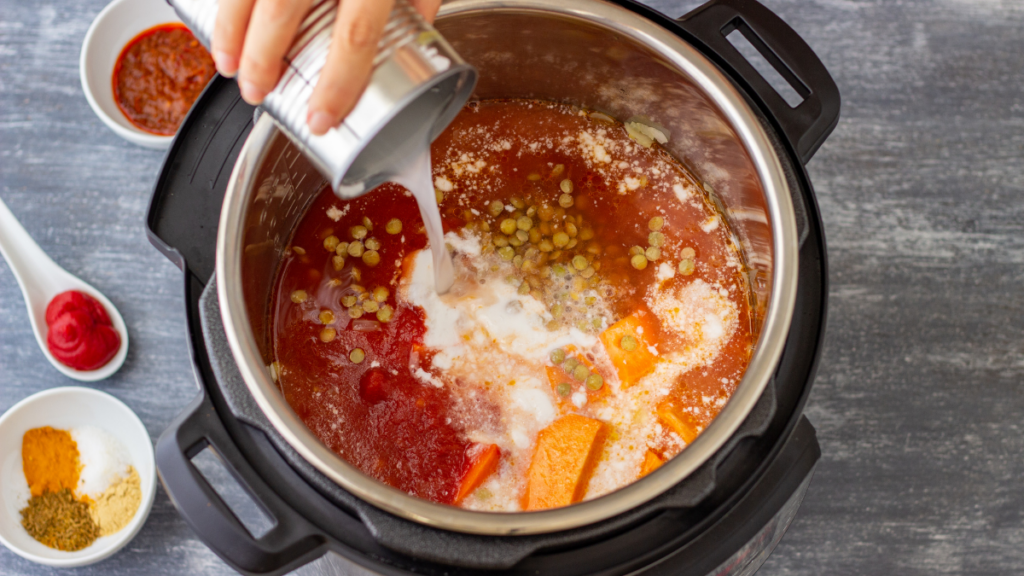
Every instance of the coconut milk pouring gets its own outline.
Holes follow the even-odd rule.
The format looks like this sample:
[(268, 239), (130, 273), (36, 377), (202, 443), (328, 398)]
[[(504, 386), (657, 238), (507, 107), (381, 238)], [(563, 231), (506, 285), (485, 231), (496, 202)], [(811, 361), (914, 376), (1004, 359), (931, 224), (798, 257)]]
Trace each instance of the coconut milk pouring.
[[(261, 106), (328, 180), (338, 197), (346, 200), (363, 194), (389, 179), (407, 186), (418, 200), (434, 255), (438, 292), (445, 292), (452, 282), (450, 257), (444, 249), (440, 218), (430, 179), (429, 144), (451, 121), (469, 98), (478, 75), (406, 0), (397, 0), (382, 33), (368, 86), (348, 117), (340, 125), (319, 136), (311, 134), (306, 123), (309, 99), (325, 64), (338, 7), (337, 0), (317, 0), (300, 26), (294, 44), (286, 55), (287, 67), (276, 87), (266, 97)], [(218, 8), (217, 0), (168, 0), (182, 20), (205, 46), (209, 47)]]

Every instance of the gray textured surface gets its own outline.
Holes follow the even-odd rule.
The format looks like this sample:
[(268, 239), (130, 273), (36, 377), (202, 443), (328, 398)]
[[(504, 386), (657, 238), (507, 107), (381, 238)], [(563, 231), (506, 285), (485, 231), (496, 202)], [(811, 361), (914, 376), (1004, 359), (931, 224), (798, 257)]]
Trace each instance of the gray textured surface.
[[(1024, 100), (1020, 81), (1024, 67), (1024, 4), (1018, 0), (766, 0), (820, 55), (836, 79), (844, 98), (843, 120), (810, 165), (828, 235), (832, 285), (828, 342), (807, 412), (817, 427), (824, 455), (797, 520), (761, 573), (771, 575), (864, 574), (1024, 574), (1024, 389), (1024, 297), (1019, 287), (1024, 277)], [(137, 411), (155, 438), (195, 393), (185, 342), (180, 273), (145, 241), (142, 216), (163, 154), (131, 146), (103, 127), (83, 98), (76, 70), (81, 39), (105, 0), (0, 0), (0, 195), (53, 259), (105, 292), (126, 316), (132, 344), (125, 367), (112, 379), (94, 386), (120, 398)], [(230, 571), (190, 533), (161, 491), (145, 528), (123, 552), (78, 574), (222, 574)], [(50, 368), (33, 340), (16, 283), (5, 265), (0, 268), (0, 411), (35, 391), (72, 383)], [(69, 573), (36, 566), (0, 548), (0, 573), (18, 575)], [(698, 2), (667, 0), (650, 2), (668, 14), (680, 14)]]

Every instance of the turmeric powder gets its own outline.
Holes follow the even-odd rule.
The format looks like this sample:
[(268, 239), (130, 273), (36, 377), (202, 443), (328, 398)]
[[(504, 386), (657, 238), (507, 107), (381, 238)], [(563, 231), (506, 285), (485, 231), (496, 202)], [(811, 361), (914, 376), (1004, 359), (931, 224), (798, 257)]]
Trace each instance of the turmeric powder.
[(33, 496), (40, 496), (45, 492), (58, 492), (64, 488), (73, 493), (77, 488), (81, 467), (77, 445), (68, 431), (55, 429), (49, 426), (28, 430), (23, 436), (22, 449), (23, 471)]

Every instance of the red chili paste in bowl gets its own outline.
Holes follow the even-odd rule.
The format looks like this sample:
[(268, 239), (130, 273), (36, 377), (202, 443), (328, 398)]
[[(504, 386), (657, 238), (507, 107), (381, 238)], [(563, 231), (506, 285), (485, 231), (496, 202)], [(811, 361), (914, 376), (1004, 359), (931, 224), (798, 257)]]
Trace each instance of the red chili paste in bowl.
[(173, 135), (196, 99), (216, 72), (213, 60), (208, 52), (183, 24), (163, 24), (144, 31), (130, 41), (122, 51), (115, 65), (112, 78), (114, 97), (119, 108), (133, 125), (147, 132), (160, 135)]
[(105, 365), (115, 356), (121, 345), (121, 336), (114, 327), (107, 312), (101, 303), (91, 296), (78, 291), (66, 291), (53, 298), (47, 307), (45, 320), (48, 327), (47, 346), (52, 355), (61, 363), (75, 370), (88, 371), (97, 369)]

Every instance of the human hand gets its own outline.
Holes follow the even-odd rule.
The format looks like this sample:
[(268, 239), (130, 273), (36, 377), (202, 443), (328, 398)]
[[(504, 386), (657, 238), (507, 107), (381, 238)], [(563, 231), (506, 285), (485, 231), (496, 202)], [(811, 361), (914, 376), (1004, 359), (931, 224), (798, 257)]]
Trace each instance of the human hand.
[[(313, 0), (220, 0), (212, 42), (212, 54), (219, 73), (229, 77), (237, 76), (242, 98), (252, 105), (259, 104), (276, 85), (286, 66), (284, 57), (291, 45), (300, 24), (313, 5)], [(307, 123), (313, 135), (321, 135), (340, 123), (355, 105), (367, 85), (380, 37), (394, 4), (394, 0), (340, 0), (327, 60), (310, 100)], [(408, 0), (431, 23), (442, 0)]]

